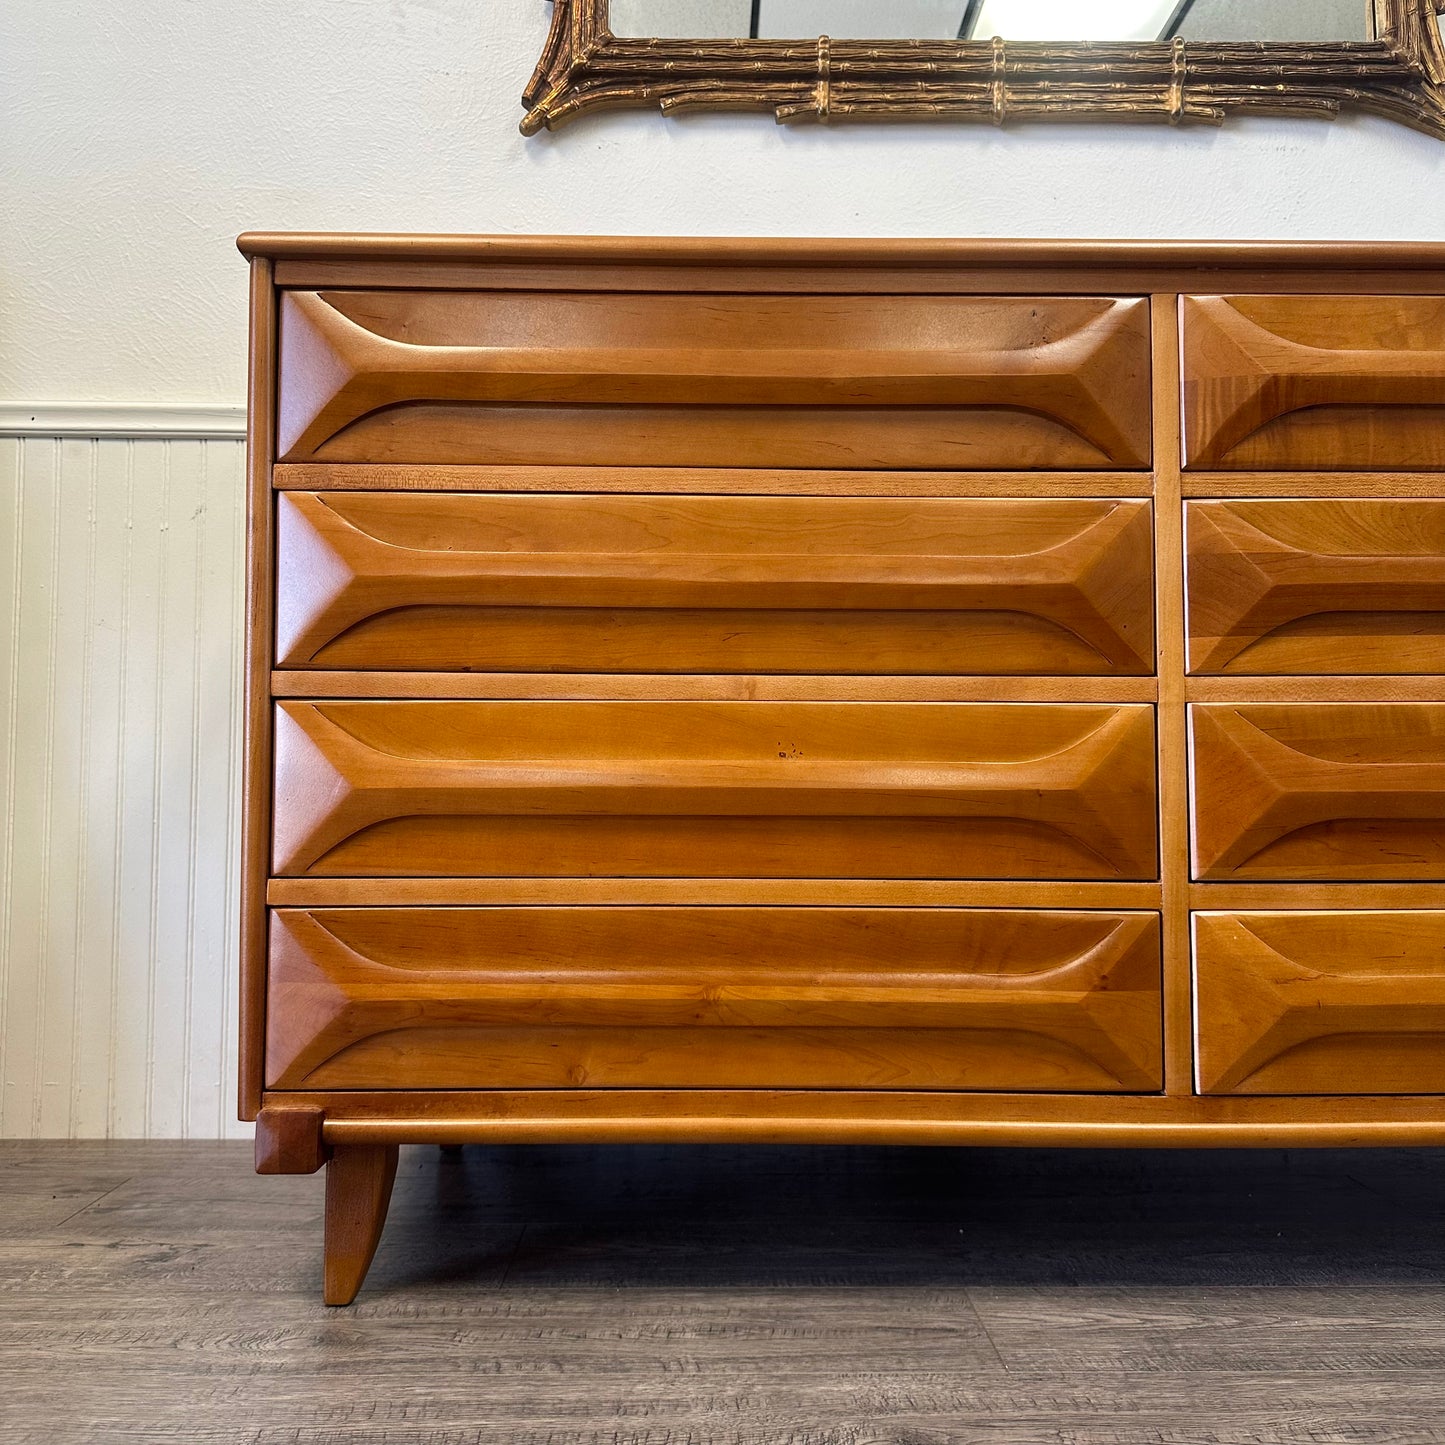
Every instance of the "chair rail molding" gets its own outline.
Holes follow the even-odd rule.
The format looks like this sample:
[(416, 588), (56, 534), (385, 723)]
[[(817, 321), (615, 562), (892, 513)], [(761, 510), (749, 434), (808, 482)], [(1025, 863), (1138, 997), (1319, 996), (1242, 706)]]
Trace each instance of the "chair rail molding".
[(244, 440), (245, 431), (245, 407), (241, 405), (65, 401), (0, 402), (0, 437), (28, 437), (172, 440)]

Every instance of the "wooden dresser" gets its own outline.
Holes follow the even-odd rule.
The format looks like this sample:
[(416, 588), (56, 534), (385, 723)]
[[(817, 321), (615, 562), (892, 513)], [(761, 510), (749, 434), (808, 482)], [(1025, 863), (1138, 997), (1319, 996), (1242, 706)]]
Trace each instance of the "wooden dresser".
[(250, 606), (240, 1095), (264, 1173), (327, 1169), (326, 1299), (354, 1297), (381, 1233), (399, 1143), (629, 1140), (1192, 1145), (1445, 1144), (1445, 246), (864, 242), (251, 235)]

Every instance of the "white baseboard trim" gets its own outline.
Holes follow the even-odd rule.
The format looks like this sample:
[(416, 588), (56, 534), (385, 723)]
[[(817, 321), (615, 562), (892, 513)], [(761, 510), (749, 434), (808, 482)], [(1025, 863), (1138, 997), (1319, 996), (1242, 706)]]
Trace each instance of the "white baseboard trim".
[(30, 438), (87, 438), (167, 440), (240, 440), (245, 436), (245, 407), (122, 403), (35, 402), (31, 403), (0, 403), (0, 436)]

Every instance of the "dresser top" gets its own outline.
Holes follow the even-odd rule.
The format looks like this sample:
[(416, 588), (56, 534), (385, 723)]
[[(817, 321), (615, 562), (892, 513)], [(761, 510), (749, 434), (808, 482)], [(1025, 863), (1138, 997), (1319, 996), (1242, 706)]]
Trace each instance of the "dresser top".
[(1211, 267), (1445, 268), (1445, 242), (1393, 241), (1263, 241), (827, 238), (360, 233), (255, 231), (243, 233), (236, 244), (246, 257), (444, 260), (647, 262), (666, 264), (870, 265), (953, 266), (961, 265), (1056, 266), (1188, 266)]

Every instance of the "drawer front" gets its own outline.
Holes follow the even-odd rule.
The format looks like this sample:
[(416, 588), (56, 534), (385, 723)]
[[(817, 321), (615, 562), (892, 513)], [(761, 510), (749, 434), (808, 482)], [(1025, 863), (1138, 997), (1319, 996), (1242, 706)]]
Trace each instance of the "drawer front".
[(1432, 881), (1445, 875), (1445, 704), (1315, 704), (1291, 705), (1196, 706), (1192, 710), (1195, 811), (1195, 872), (1201, 879)]
[(270, 1088), (427, 1088), (784, 1087), (898, 1089), (1155, 1090), (1161, 1087), (1160, 950), (1157, 915), (1142, 913), (704, 907), (282, 910), (272, 913), (266, 1069)]
[(1355, 913), (1258, 912), (1197, 914), (1194, 921), (1199, 1089), (1206, 1094), (1445, 1094), (1445, 912)]
[(1445, 468), (1445, 297), (1193, 296), (1182, 300), (1185, 462), (1192, 468), (1350, 470)]
[(1112, 500), (878, 499), (289, 493), (278, 497), (277, 655), (281, 666), (479, 671), (1140, 674), (1153, 671), (1152, 519), (1149, 502)]
[(283, 703), (277, 708), (274, 872), (281, 875), (1068, 878), (1147, 879), (1157, 875), (1153, 709), (1148, 706), (633, 702), (347, 702)]
[(1186, 504), (1190, 668), (1194, 673), (1383, 674), (1440, 672), (1445, 665), (1445, 500), (1326, 500), (1199, 501)]
[(1151, 457), (1148, 303), (1141, 298), (717, 295), (332, 290), (283, 292), (280, 309), (279, 458), (284, 461), (658, 466), (970, 468), (1145, 468)]

